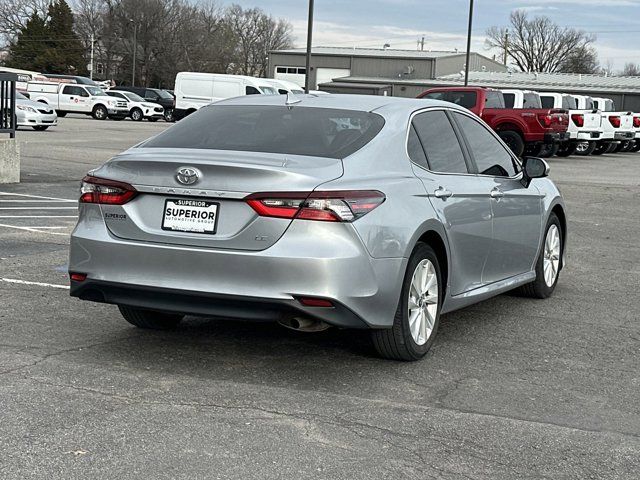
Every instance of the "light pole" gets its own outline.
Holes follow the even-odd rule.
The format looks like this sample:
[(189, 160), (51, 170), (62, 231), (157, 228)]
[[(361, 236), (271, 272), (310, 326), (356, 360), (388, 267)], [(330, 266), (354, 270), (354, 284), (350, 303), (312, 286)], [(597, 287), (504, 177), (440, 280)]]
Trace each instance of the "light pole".
[(313, 26), (314, 4), (314, 0), (309, 0), (308, 25), (307, 45), (306, 56), (305, 88), (305, 93), (309, 93), (310, 89), (311, 73), (311, 60), (312, 40)]
[(133, 19), (128, 20), (133, 24), (134, 31), (133, 36), (133, 49), (132, 70), (132, 86), (135, 86), (136, 63), (137, 41), (137, 25)]
[(464, 86), (468, 86), (468, 82), (470, 59), (471, 38), (472, 32), (473, 10), (474, 4), (474, 0), (470, 0), (468, 27), (467, 46), (466, 53), (465, 76)]

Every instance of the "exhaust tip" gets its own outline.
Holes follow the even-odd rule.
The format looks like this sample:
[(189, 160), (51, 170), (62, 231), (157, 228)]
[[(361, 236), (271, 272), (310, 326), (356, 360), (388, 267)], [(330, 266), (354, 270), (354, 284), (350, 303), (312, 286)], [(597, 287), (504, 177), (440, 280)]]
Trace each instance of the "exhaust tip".
[(303, 317), (284, 317), (279, 320), (278, 323), (286, 328), (297, 331), (310, 333), (315, 332), (321, 332), (330, 328), (330, 325), (322, 321)]

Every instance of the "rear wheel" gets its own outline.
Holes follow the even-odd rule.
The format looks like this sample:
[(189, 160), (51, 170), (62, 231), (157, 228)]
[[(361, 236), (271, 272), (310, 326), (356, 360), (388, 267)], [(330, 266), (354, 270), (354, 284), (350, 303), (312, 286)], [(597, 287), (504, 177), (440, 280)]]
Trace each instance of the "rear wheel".
[(498, 134), (499, 136), (511, 150), (516, 156), (521, 157), (524, 151), (525, 146), (524, 141), (518, 133), (514, 131), (499, 131)]
[(93, 109), (92, 114), (93, 118), (97, 120), (105, 120), (108, 116), (108, 112), (106, 108), (102, 105), (98, 105)]
[(535, 298), (543, 299), (551, 296), (557, 284), (561, 265), (562, 253), (564, 248), (560, 221), (556, 215), (552, 213), (548, 220), (545, 232), (544, 242), (536, 264), (536, 277), (534, 281), (519, 288), (518, 292), (525, 296)]
[(394, 319), (393, 325), (390, 329), (376, 330), (372, 331), (372, 337), (375, 348), (381, 357), (390, 359), (408, 361), (413, 361), (424, 357), (433, 344), (438, 329), (443, 290), (440, 267), (437, 256), (432, 248), (426, 244), (420, 242), (416, 247), (409, 261), (402, 288), (401, 295)]
[(126, 321), (140, 328), (146, 329), (163, 330), (169, 330), (174, 328), (183, 320), (183, 315), (159, 312), (122, 305), (117, 306)]
[(559, 146), (557, 153), (558, 157), (568, 157), (572, 155), (577, 152), (576, 151), (578, 146), (579, 145), (573, 142), (565, 142)]
[(605, 153), (615, 153), (619, 151), (618, 149), (621, 148), (621, 143), (619, 142), (617, 143), (611, 143)]
[(633, 152), (639, 152), (640, 150), (640, 140), (635, 140), (635, 142), (630, 151)]
[(595, 141), (590, 141), (586, 142), (581, 142), (576, 145), (576, 152), (574, 152), (578, 155), (585, 156), (591, 155), (594, 151), (596, 149), (597, 145)]

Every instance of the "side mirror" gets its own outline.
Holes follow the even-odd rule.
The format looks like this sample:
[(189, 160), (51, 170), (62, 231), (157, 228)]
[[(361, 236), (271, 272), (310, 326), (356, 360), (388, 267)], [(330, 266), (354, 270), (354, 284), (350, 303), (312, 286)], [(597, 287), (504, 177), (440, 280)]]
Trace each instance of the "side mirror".
[(530, 184), (532, 179), (545, 177), (549, 175), (550, 168), (547, 162), (541, 158), (533, 157), (525, 157), (523, 163), (523, 174), (522, 183), (525, 188), (528, 188)]

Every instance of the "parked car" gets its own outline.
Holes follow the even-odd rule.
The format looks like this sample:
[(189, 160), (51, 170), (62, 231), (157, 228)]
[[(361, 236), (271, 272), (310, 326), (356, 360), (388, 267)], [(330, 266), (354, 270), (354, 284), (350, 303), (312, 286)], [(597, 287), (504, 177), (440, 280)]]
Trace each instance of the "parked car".
[(633, 116), (633, 123), (635, 134), (635, 138), (634, 143), (630, 150), (628, 150), (632, 152), (636, 152), (640, 151), (640, 113), (634, 113)]
[(261, 94), (270, 95), (278, 94), (277, 89), (264, 79), (235, 75), (185, 72), (177, 73), (175, 84), (176, 104), (174, 115), (175, 119), (179, 120), (195, 112), (200, 108), (213, 102), (238, 96)]
[(628, 149), (633, 146), (632, 141), (635, 140), (635, 131), (633, 125), (633, 112), (617, 111), (615, 104), (612, 100), (604, 98), (594, 98), (593, 99), (596, 108), (602, 112), (603, 118), (602, 124), (603, 128), (603, 133), (602, 140), (598, 142), (597, 146), (593, 153), (595, 155), (618, 152)]
[(120, 119), (125, 118), (130, 113), (126, 101), (109, 97), (101, 88), (88, 85), (71, 84), (67, 83), (35, 82), (29, 82), (26, 89), (32, 100), (46, 104), (54, 108), (59, 116), (63, 117), (68, 113), (79, 113), (89, 115), (98, 120), (103, 120), (109, 117)]
[(175, 106), (175, 96), (169, 91), (160, 89), (144, 87), (122, 86), (114, 87), (115, 90), (132, 92), (143, 98), (145, 102), (150, 102), (158, 104), (163, 107), (165, 113), (163, 113), (165, 121), (170, 122), (174, 121), (173, 114)]
[(533, 155), (542, 151), (547, 145), (565, 141), (569, 139), (568, 129), (568, 115), (564, 110), (548, 109), (509, 109), (505, 107), (504, 97), (501, 91), (482, 87), (437, 87), (424, 92), (417, 98), (442, 100), (451, 102), (462, 106), (470, 110), (490, 125), (515, 154), (520, 157), (525, 153)]
[(57, 116), (54, 109), (42, 103), (32, 101), (20, 92), (16, 92), (16, 123), (18, 127), (24, 126), (33, 128), (34, 130), (41, 131), (47, 130), (49, 127), (57, 125)]
[(148, 102), (136, 94), (132, 92), (116, 90), (108, 90), (106, 95), (125, 100), (128, 104), (130, 118), (135, 121), (141, 121), (144, 119), (154, 122), (164, 117), (164, 109), (159, 104)]
[[(127, 321), (141, 328), (175, 328), (186, 314), (277, 321), (295, 330), (318, 331), (330, 326), (371, 329), (375, 346), (382, 357), (413, 361), (424, 356), (434, 341), (441, 315), (515, 288), (530, 297), (545, 298), (554, 292), (563, 263), (567, 226), (563, 199), (548, 175), (549, 168), (543, 159), (528, 157), (522, 163), (484, 122), (464, 108), (446, 102), (357, 95), (298, 96), (295, 105), (279, 96), (254, 96), (229, 99), (204, 108), (156, 136), (113, 158), (83, 179), (78, 223), (71, 237), (69, 266), (72, 296), (86, 300), (116, 304)], [(352, 127), (337, 131), (326, 126), (338, 123)]]
[(596, 142), (601, 138), (603, 131), (601, 126), (602, 116), (598, 110), (594, 108), (593, 103), (588, 103), (589, 97), (578, 98), (570, 95), (558, 93), (542, 92), (540, 96), (543, 108), (564, 109), (568, 111), (570, 120), (568, 130), (570, 137), (570, 141), (562, 145), (557, 153), (560, 156), (569, 156), (575, 153), (582, 155), (588, 155), (592, 153), (596, 146)]
[(276, 89), (279, 94), (285, 94), (293, 93), (291, 94), (301, 95), (305, 93), (304, 89), (297, 84), (296, 83), (284, 80), (264, 79), (266, 82)]

